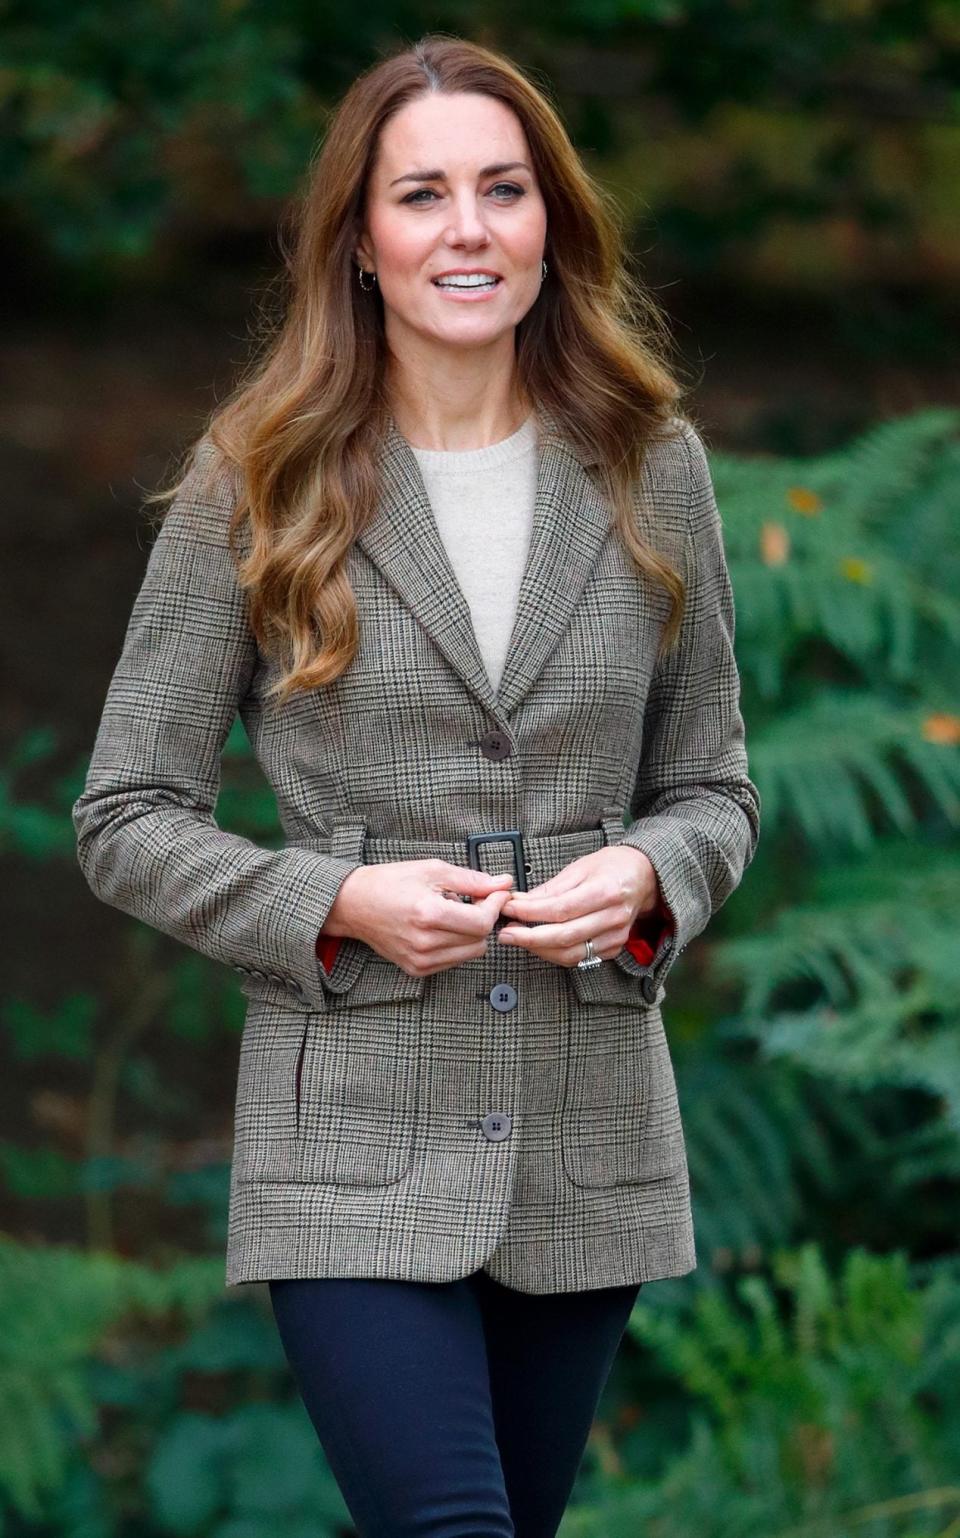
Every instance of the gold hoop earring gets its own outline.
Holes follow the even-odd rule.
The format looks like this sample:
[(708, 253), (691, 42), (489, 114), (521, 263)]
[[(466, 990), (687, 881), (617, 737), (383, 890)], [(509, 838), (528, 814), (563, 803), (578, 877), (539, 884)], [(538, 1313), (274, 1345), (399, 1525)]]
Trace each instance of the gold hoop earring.
[(366, 274), (364, 267), (358, 266), (358, 278), (360, 286), (365, 292), (371, 292), (376, 285), (376, 273), (371, 271), (370, 275), (373, 281), (368, 285), (364, 284), (363, 279)]

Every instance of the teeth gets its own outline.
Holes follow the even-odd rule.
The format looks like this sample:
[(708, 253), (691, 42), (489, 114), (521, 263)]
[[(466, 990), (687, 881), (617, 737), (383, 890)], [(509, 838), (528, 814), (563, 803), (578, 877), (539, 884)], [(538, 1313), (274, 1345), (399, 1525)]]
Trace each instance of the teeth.
[(435, 286), (446, 287), (490, 287), (495, 286), (499, 279), (486, 276), (479, 278), (465, 276), (434, 280)]

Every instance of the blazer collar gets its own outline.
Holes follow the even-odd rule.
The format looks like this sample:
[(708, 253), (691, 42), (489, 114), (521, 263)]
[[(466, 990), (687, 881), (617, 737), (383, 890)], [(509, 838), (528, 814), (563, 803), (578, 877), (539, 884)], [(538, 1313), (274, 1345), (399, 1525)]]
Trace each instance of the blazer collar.
[(612, 522), (610, 507), (587, 468), (588, 463), (562, 431), (551, 411), (537, 408), (541, 432), (535, 500), (529, 550), (521, 582), (515, 619), (498, 691), (494, 691), (479, 652), (469, 607), (446, 554), (413, 450), (390, 417), (380, 452), (380, 496), (373, 514), (355, 541), (386, 578), (487, 712), (503, 725), (535, 682), (573, 614)]

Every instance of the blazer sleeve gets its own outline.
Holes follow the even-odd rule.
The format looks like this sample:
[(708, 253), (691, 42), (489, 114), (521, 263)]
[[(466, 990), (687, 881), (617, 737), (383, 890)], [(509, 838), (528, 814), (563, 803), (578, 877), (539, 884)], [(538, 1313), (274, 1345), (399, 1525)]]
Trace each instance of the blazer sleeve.
[(345, 877), (361, 863), (295, 847), (272, 851), (220, 828), (213, 815), (220, 787), (222, 749), (252, 678), (258, 655), (226, 535), (237, 489), (232, 471), (206, 436), (201, 440), (183, 486), (159, 526), (107, 694), (83, 790), (71, 809), (80, 867), (95, 896), (233, 969), (284, 985), (295, 998), (322, 1012), (328, 1003), (315, 941)]
[(651, 970), (659, 985), (691, 939), (698, 935), (738, 885), (757, 848), (761, 805), (758, 789), (749, 777), (740, 699), (740, 681), (734, 654), (735, 612), (720, 517), (703, 442), (691, 423), (682, 423), (689, 473), (689, 500), (682, 573), (687, 584), (686, 605), (677, 644), (658, 665), (647, 700), (641, 753), (624, 841), (646, 854), (657, 873), (660, 901), (673, 917), (673, 927), (661, 932), (650, 966), (641, 966), (627, 949), (621, 951), (615, 960), (634, 976)]

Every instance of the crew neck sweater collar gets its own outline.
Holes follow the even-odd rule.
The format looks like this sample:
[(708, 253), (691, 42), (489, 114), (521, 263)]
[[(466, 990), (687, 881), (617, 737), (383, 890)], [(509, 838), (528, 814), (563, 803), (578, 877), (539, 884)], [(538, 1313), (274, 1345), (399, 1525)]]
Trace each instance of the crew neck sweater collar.
[(532, 410), (526, 419), (514, 433), (496, 443), (479, 448), (464, 450), (431, 450), (409, 445), (422, 468), (432, 474), (463, 474), (503, 465), (525, 455), (536, 442), (536, 413)]

